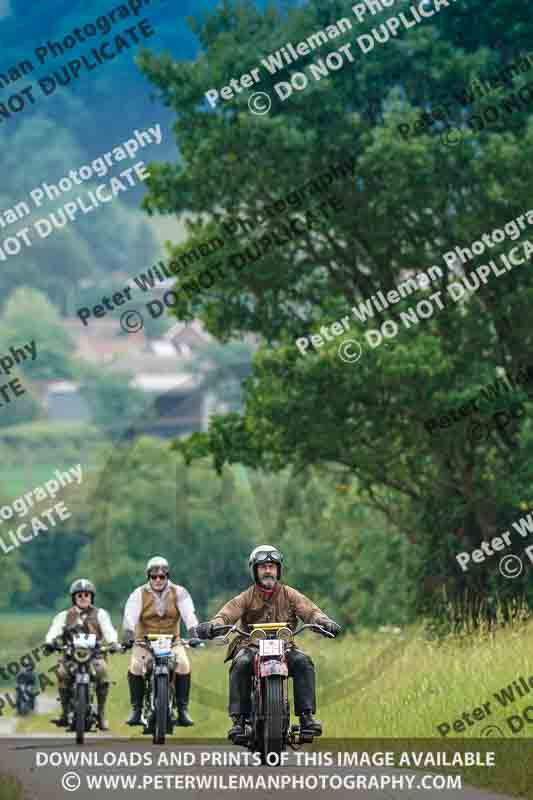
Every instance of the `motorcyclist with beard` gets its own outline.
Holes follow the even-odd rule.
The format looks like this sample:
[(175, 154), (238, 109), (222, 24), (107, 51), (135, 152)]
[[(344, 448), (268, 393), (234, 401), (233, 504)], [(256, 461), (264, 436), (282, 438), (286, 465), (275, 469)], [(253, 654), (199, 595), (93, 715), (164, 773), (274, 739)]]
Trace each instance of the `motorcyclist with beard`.
[[(98, 642), (106, 641), (110, 646), (110, 650), (114, 652), (119, 651), (118, 636), (107, 611), (94, 606), (95, 588), (91, 581), (84, 579), (77, 579), (71, 584), (70, 591), (73, 607), (59, 613), (54, 619), (46, 636), (45, 651), (51, 653), (55, 648), (55, 641), (59, 636), (66, 642), (74, 632), (94, 633)], [(105, 657), (102, 656), (92, 661), (96, 679), (97, 714), (99, 730), (110, 730), (104, 716), (105, 707), (110, 685)], [(67, 718), (73, 677), (68, 669), (63, 656), (59, 659), (57, 671), (58, 688), (63, 715), (57, 720), (57, 725), (65, 727), (69, 724)]]
[[(145, 570), (148, 582), (135, 589), (128, 599), (125, 607), (123, 625), (125, 642), (143, 638), (146, 634), (173, 634), (179, 638), (181, 617), (190, 632), (198, 623), (192, 599), (188, 591), (182, 586), (172, 583), (169, 579), (170, 574), (168, 561), (163, 557), (155, 556), (148, 561)], [(152, 659), (147, 650), (139, 645), (134, 645), (132, 652), (128, 676), (132, 713), (127, 721), (130, 726), (141, 725), (144, 695), (144, 676), (148, 666)], [(176, 662), (175, 677), (175, 695), (178, 714), (177, 724), (183, 726), (190, 726), (194, 724), (188, 713), (188, 708), (191, 680), (191, 668), (184, 646), (179, 641), (171, 648)]]
[[(193, 634), (205, 639), (213, 638), (215, 626), (233, 625), (239, 620), (246, 631), (249, 625), (265, 622), (286, 622), (292, 630), (296, 630), (298, 617), (305, 623), (317, 623), (336, 636), (341, 628), (305, 596), (293, 588), (281, 582), (283, 557), (278, 549), (269, 545), (260, 545), (253, 550), (249, 558), (249, 568), (254, 584), (224, 605), (210, 622), (201, 623)], [(232, 659), (230, 670), (229, 712), (233, 725), (228, 734), (228, 738), (244, 735), (245, 720), (250, 713), (250, 699), (254, 657), (258, 647), (249, 644), (247, 639), (239, 635), (230, 645), (225, 661)], [(312, 717), (316, 712), (315, 672), (312, 659), (294, 645), (287, 652), (289, 675), (293, 677), (295, 714), (300, 717), (301, 731), (312, 731), (315, 736), (322, 734), (321, 723)]]

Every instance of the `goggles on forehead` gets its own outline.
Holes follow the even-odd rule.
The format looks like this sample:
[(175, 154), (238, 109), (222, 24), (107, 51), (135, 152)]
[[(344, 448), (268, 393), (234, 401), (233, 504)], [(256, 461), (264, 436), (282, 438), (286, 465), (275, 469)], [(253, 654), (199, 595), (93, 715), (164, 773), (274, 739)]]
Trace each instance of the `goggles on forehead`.
[(258, 564), (269, 562), (276, 563), (281, 563), (281, 554), (277, 551), (259, 551), (255, 556), (255, 563)]

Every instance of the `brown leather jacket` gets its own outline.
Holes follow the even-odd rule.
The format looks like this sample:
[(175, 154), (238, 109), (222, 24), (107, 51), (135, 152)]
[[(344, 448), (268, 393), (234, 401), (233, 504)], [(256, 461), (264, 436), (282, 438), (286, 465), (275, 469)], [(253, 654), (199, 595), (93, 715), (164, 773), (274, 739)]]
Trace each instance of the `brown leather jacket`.
[[(292, 631), (296, 629), (298, 617), (305, 623), (311, 623), (327, 616), (322, 610), (305, 596), (290, 586), (278, 582), (275, 586), (275, 592), (270, 596), (266, 595), (254, 584), (224, 605), (210, 621), (216, 625), (231, 625), (241, 620), (240, 628), (248, 631), (251, 624), (258, 624), (262, 622), (287, 622)], [(225, 662), (234, 657), (247, 641), (244, 637), (238, 636), (233, 640), (228, 649)]]

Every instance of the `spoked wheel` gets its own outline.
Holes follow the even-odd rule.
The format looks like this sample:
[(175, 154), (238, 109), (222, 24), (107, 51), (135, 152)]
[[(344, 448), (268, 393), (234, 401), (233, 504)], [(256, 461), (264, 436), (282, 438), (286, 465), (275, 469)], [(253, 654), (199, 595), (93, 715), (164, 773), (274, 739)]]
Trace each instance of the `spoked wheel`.
[(87, 684), (79, 683), (76, 688), (74, 713), (75, 717), (76, 744), (83, 744), (84, 740), (88, 707), (88, 688)]
[(283, 686), (283, 678), (280, 676), (269, 676), (265, 681), (264, 708), (263, 737), (261, 756), (261, 764), (267, 764), (267, 757), (269, 753), (275, 753), (278, 757), (278, 764), (280, 763), (281, 755), (283, 748), (283, 733), (284, 711)]
[(164, 744), (167, 730), (168, 713), (169, 703), (169, 686), (168, 675), (163, 674), (156, 677), (154, 685), (155, 694), (154, 705), (154, 721), (153, 744)]

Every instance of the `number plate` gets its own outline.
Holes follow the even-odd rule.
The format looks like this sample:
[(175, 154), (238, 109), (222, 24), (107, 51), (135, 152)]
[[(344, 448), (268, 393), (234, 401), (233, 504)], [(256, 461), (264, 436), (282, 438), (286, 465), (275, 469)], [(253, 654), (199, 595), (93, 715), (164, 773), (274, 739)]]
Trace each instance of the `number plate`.
[(74, 648), (81, 648), (94, 649), (96, 645), (96, 635), (91, 633), (92, 634), (76, 634), (73, 638), (73, 644)]
[(281, 656), (283, 653), (283, 641), (279, 639), (259, 639), (259, 650), (260, 656)]
[(161, 637), (152, 643), (152, 648), (155, 655), (160, 656), (171, 656), (171, 638)]

